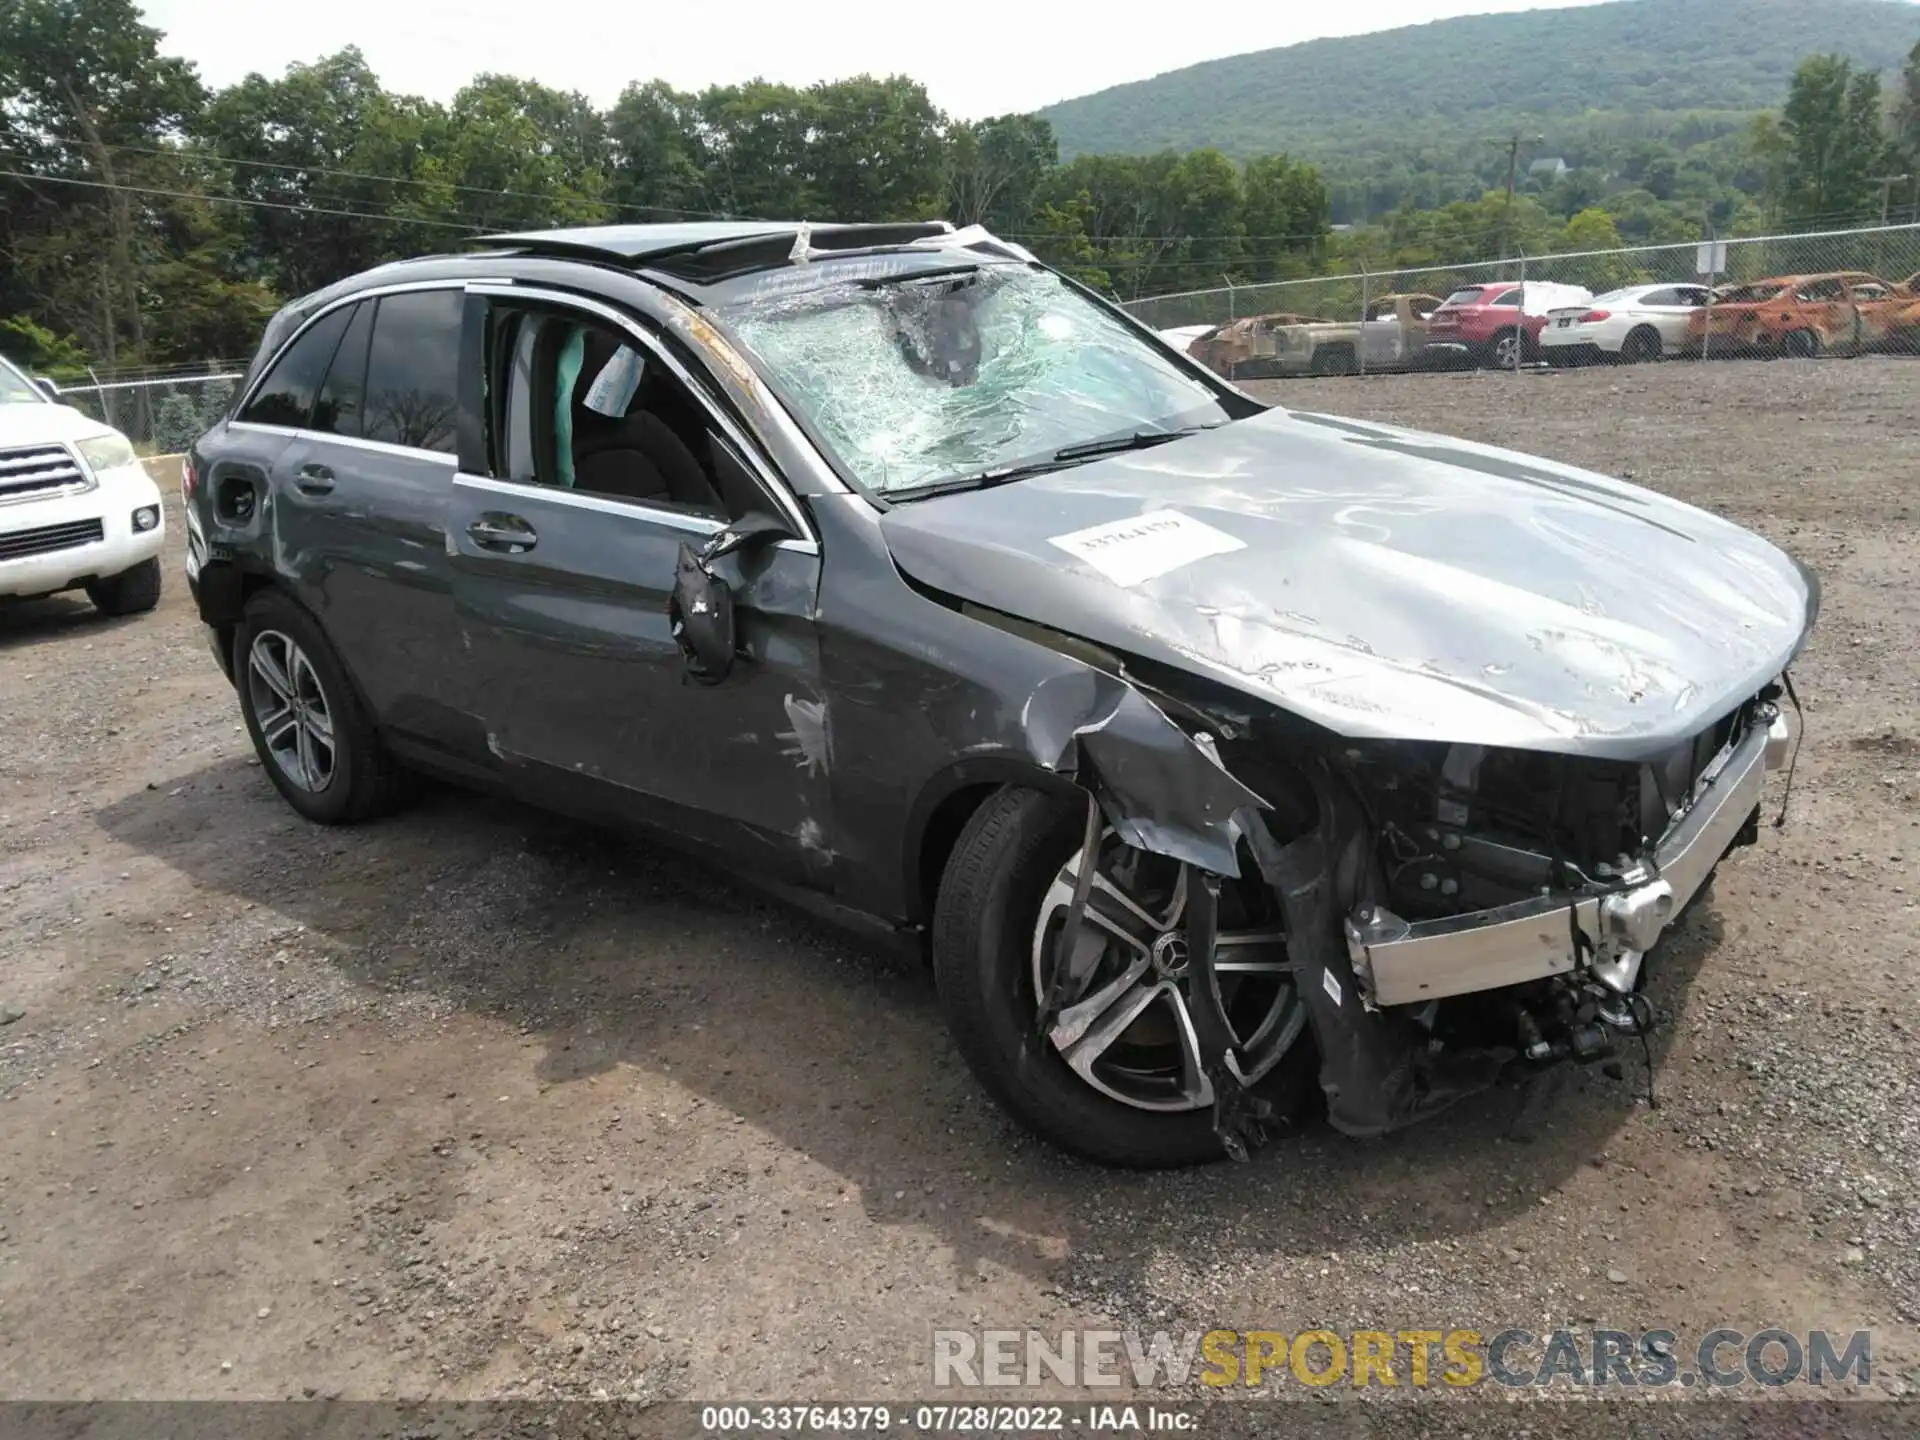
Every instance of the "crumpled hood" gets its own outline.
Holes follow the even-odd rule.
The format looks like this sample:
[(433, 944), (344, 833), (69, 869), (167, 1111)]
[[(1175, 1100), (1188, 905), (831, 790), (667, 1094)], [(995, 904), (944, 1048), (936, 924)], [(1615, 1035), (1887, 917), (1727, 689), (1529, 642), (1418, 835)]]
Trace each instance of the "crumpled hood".
[(70, 406), (50, 403), (17, 402), (0, 404), (0, 448), (48, 443), (68, 442), (112, 433), (111, 429)]
[(929, 587), (1137, 656), (1215, 678), (1346, 736), (1471, 743), (1627, 759), (1648, 757), (1704, 729), (1776, 678), (1801, 647), (1819, 605), (1815, 579), (1774, 546), (1735, 524), (1629, 484), (1515, 453), (1395, 428), (1276, 410), (1204, 434), (991, 489), (898, 505), (882, 516), (882, 530), (902, 571)]

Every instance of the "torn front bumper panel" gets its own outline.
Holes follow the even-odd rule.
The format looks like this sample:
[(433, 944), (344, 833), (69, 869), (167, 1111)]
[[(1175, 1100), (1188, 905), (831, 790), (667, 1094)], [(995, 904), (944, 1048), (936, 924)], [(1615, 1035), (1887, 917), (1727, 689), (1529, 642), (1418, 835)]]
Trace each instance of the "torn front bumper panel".
[(1789, 747), (1787, 722), (1777, 714), (1723, 752), (1700, 779), (1692, 803), (1655, 846), (1651, 861), (1624, 877), (1625, 887), (1583, 895), (1558, 893), (1468, 914), (1411, 924), (1377, 905), (1346, 920), (1350, 961), (1372, 1003), (1385, 1008), (1498, 989), (1573, 972), (1590, 946), (1593, 974), (1618, 994), (1632, 991), (1642, 957), (1706, 883), (1722, 858), (1756, 817), (1769, 771), (1785, 766)]

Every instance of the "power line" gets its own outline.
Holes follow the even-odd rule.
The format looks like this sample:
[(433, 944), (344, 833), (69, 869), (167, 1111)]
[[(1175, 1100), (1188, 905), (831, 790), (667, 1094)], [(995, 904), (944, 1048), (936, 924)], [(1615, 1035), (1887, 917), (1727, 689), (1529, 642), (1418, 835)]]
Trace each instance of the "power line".
[(289, 204), (117, 183), (36, 174), (0, 168), (0, 177), (16, 179), (32, 183), (57, 184), (100, 190), (143, 194), (215, 204), (230, 204), (306, 215), (367, 220), (386, 224), (409, 225), (460, 230), (470, 234), (483, 234), (493, 227), (458, 222), (377, 214), (359, 211)]
[[(314, 175), (364, 180), (397, 185), (431, 186), (451, 191), (496, 197), (536, 199), (551, 202), (555, 197), (541, 193), (448, 183), (403, 176), (393, 176), (328, 167), (254, 160), (230, 156), (215, 149), (192, 149), (176, 147), (148, 147), (109, 143), (104, 148), (119, 152)], [(592, 200), (605, 208), (700, 218), (755, 220), (759, 218), (721, 212), (605, 200)], [(54, 133), (55, 143), (81, 149), (95, 148), (87, 142)]]

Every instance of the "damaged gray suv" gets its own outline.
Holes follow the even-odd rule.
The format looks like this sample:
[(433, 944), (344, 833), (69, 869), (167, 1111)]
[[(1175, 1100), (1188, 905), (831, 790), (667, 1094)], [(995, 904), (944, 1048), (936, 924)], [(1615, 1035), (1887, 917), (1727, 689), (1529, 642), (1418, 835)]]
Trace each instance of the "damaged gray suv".
[(324, 824), (367, 818), (396, 802), (408, 771), (431, 772), (595, 820), (652, 829), (926, 940), (956, 1043), (984, 1085), (1020, 1120), (1061, 1146), (1107, 1162), (1156, 1166), (1238, 1155), (1317, 1094), (1336, 1128), (1368, 1136), (1420, 1119), (1518, 1065), (1600, 1060), (1651, 1023), (1641, 963), (1731, 850), (1755, 841), (1764, 785), (1791, 743), (1779, 705), (1818, 608), (1813, 576), (1770, 544), (1717, 517), (1602, 476), (1454, 440), (1263, 406), (1021, 249), (974, 228), (731, 223), (607, 228), (495, 237), (473, 252), (386, 265), (293, 303), (276, 317), (231, 413), (194, 446), (187, 469), (187, 575), (268, 777), (299, 812)]

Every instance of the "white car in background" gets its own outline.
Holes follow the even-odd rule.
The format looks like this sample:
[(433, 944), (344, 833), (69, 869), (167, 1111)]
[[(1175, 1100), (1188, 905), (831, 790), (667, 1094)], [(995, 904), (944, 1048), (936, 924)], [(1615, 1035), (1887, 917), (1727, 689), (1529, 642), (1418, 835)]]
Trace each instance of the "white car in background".
[(123, 434), (58, 401), (51, 383), (33, 380), (0, 357), (0, 598), (36, 597), (81, 588), (105, 615), (128, 615), (153, 610), (161, 595), (160, 553), (166, 536), (161, 494)]
[(1202, 324), (1177, 327), (1157, 331), (1158, 338), (1183, 354), (1190, 354), (1192, 343), (1214, 332), (1219, 326)]
[(1708, 303), (1709, 291), (1704, 285), (1684, 284), (1643, 284), (1602, 294), (1586, 305), (1552, 309), (1540, 339), (1541, 351), (1551, 363), (1565, 364), (1607, 359), (1636, 364), (1682, 354), (1688, 344), (1691, 317)]

